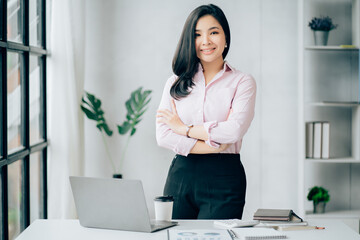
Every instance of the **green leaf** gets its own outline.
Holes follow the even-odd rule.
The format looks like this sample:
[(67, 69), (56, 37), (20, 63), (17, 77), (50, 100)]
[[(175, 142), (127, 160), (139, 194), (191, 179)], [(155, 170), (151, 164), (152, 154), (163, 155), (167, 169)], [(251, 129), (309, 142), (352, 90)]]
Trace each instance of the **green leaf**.
[(83, 105), (87, 105), (90, 109), (94, 109), (92, 105), (88, 102), (84, 100), (82, 105), (85, 106)]
[(309, 200), (312, 200), (315, 204), (322, 201), (327, 202), (330, 200), (330, 195), (328, 194), (328, 190), (327, 190), (322, 187), (315, 186), (311, 188), (307, 196), (308, 201)]
[(86, 91), (85, 92), (86, 94), (88, 99), (93, 101), (94, 98), (95, 100), (95, 96), (92, 94)]
[(100, 109), (101, 105), (101, 100), (100, 100), (96, 98), (95, 98), (94, 102), (94, 106), (96, 109)]
[(143, 100), (144, 100), (150, 95), (152, 91), (150, 90), (148, 90), (144, 92), (142, 98), (143, 96)]
[(131, 98), (130, 96), (131, 101), (135, 102), (136, 100), (136, 95), (139, 90), (138, 88), (137, 90), (136, 90), (131, 93)]
[(92, 107), (93, 109), (94, 107), (95, 96), (87, 92), (86, 93), (87, 97)]
[(145, 101), (148, 95), (149, 94), (145, 93), (150, 91), (145, 91), (145, 92), (141, 94), (138, 104), (140, 107), (144, 105), (144, 101)]
[(127, 121), (125, 121), (122, 125), (118, 125), (118, 130), (119, 134), (123, 135), (127, 133), (130, 129), (131, 128), (131, 124)]
[(82, 110), (86, 115), (89, 119), (97, 121), (97, 117), (95, 113), (92, 112), (88, 109), (83, 106), (80, 106)]
[(105, 123), (103, 124), (103, 128), (105, 132), (108, 136), (112, 136), (113, 132), (114, 131), (110, 130), (109, 126)]
[(133, 106), (133, 110), (136, 111), (138, 108), (137, 99), (138, 91), (139, 89), (131, 93), (130, 101)]
[(150, 98), (142, 105), (145, 106), (151, 101), (151, 98)]
[(134, 111), (131, 105), (131, 99), (127, 100), (125, 104), (128, 112), (128, 115), (133, 115), (134, 113)]
[(96, 126), (99, 130), (101, 133), (102, 129), (101, 124), (97, 124)]
[(146, 111), (148, 109), (146, 108), (144, 109), (140, 112), (138, 113), (137, 118), (141, 117)]
[[(150, 102), (151, 98), (149, 98), (150, 95), (152, 91), (148, 90), (142, 91), (142, 87), (140, 87), (134, 91), (130, 94), (130, 97), (125, 103), (127, 110), (126, 120), (121, 126), (117, 126), (120, 134), (124, 134), (131, 129), (131, 131), (130, 136), (134, 135), (136, 131), (136, 125), (140, 123), (141, 119), (140, 118), (146, 111), (147, 110), (146, 105)], [(125, 123), (129, 124), (129, 126), (125, 125)]]
[[(110, 128), (106, 122), (104, 115), (104, 111), (101, 108), (101, 100), (97, 98), (96, 97), (96, 96), (90, 93), (85, 91), (85, 96), (82, 97), (82, 101), (81, 108), (82, 110), (90, 120), (94, 120), (97, 122), (96, 126), (100, 131), (104, 131), (108, 136), (111, 136), (113, 132)], [(88, 106), (89, 108), (85, 107)], [(87, 99), (85, 97), (86, 95)]]

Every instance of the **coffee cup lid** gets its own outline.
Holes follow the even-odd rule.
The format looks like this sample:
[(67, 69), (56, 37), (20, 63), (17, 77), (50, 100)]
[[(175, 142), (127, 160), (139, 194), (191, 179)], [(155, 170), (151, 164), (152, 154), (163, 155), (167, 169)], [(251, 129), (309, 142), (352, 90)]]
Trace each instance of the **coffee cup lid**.
[(173, 196), (168, 195), (166, 196), (161, 196), (155, 197), (154, 201), (155, 199), (155, 201), (168, 202), (174, 201), (174, 200)]

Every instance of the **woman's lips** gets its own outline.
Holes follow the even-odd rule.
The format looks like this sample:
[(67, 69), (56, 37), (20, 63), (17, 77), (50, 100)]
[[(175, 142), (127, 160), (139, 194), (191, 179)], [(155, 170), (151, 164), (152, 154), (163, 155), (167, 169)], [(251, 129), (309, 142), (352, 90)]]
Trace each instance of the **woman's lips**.
[(212, 54), (215, 50), (215, 48), (211, 48), (209, 49), (205, 49), (199, 50), (203, 53), (201, 54), (208, 55)]

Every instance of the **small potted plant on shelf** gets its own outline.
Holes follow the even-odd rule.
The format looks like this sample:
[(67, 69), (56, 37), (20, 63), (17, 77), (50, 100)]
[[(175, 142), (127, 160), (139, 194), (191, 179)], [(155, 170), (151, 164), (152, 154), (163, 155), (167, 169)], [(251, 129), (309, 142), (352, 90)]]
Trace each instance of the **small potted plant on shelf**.
[(315, 45), (322, 46), (326, 46), (327, 44), (329, 33), (331, 30), (336, 29), (338, 25), (337, 24), (333, 24), (332, 19), (328, 16), (323, 16), (319, 17), (313, 17), (309, 23), (308, 26), (313, 30), (315, 42)]
[(309, 201), (313, 201), (313, 207), (314, 205), (313, 213), (324, 213), (326, 204), (330, 199), (330, 195), (328, 194), (328, 190), (322, 187), (315, 186), (311, 188), (307, 196), (307, 198)]

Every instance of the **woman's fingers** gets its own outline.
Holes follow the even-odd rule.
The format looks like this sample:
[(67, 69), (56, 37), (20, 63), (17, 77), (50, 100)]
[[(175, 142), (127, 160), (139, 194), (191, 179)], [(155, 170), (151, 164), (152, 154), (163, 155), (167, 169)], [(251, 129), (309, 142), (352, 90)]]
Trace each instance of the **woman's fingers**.
[(172, 115), (172, 113), (167, 109), (162, 109), (157, 111), (157, 116), (160, 115), (158, 116), (165, 117), (171, 117)]
[(159, 118), (155, 121), (158, 123), (165, 123), (165, 125), (167, 121), (166, 120), (162, 118)]

